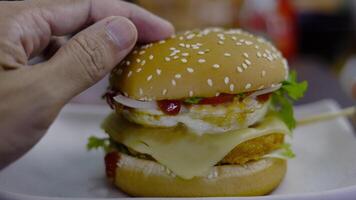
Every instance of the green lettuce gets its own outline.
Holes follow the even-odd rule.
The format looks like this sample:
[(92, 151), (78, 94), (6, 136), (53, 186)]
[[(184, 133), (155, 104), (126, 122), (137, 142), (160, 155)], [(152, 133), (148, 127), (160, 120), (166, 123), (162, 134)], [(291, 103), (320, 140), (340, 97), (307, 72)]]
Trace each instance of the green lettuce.
[(290, 74), (288, 79), (282, 82), (282, 87), (278, 90), (273, 93), (272, 98), (272, 111), (273, 109), (282, 120), (283, 120), (290, 130), (293, 130), (296, 126), (296, 121), (294, 117), (293, 106), (294, 101), (295, 101), (303, 97), (308, 87), (308, 83), (305, 81), (301, 82), (297, 82), (297, 76), (295, 71), (292, 71)]
[(87, 150), (102, 149), (106, 152), (108, 152), (110, 149), (110, 139), (108, 138), (99, 138), (94, 136), (90, 136), (88, 139), (87, 146), (86, 144)]
[(291, 159), (295, 157), (295, 155), (291, 148), (291, 145), (288, 143), (284, 143), (281, 147), (281, 148), (271, 152), (263, 156), (265, 158), (274, 158), (287, 159)]

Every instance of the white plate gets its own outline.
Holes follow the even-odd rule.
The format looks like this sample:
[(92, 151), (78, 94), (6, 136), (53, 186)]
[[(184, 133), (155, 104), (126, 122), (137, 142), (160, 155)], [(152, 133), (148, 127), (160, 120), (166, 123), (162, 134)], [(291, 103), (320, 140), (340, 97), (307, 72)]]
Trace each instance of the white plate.
[[(103, 199), (126, 196), (107, 184), (104, 174), (103, 155), (101, 151), (87, 152), (85, 148), (87, 138), (91, 135), (104, 136), (99, 128), (99, 122), (110, 112), (108, 107), (83, 105), (67, 105), (63, 110), (47, 134), (38, 145), (22, 158), (12, 165), (0, 172), (0, 199), (27, 199), (35, 200), (45, 199), (82, 198)], [(298, 157), (289, 161), (288, 172), (280, 187), (269, 196), (246, 198), (247, 199), (350, 199), (356, 199), (356, 138), (349, 122), (343, 118), (297, 128), (294, 133), (293, 148)], [(301, 117), (323, 112), (336, 111), (340, 108), (334, 101), (326, 100), (296, 108), (296, 116)]]

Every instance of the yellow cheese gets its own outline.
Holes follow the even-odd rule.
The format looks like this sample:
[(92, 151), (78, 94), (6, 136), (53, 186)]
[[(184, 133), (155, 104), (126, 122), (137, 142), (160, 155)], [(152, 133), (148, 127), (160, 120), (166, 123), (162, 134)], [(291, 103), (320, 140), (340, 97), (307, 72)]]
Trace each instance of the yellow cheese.
[(149, 154), (161, 164), (165, 166), (178, 176), (184, 179), (190, 179), (196, 176), (205, 176), (213, 166), (221, 160), (235, 147), (243, 142), (254, 138), (273, 133), (289, 134), (290, 132), (284, 123), (277, 117), (269, 115), (263, 120), (252, 128), (241, 129), (219, 134), (206, 134), (199, 136), (193, 133), (189, 133), (187, 129), (181, 125), (174, 128), (149, 128), (140, 126), (129, 122), (115, 114), (111, 114), (104, 122), (102, 126), (105, 131), (116, 141), (121, 143), (141, 153)]

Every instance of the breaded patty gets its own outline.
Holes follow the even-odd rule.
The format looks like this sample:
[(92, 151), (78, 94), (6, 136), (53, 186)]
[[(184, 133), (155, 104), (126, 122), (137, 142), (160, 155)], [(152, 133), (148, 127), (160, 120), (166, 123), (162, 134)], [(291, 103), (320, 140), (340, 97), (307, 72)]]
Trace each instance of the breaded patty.
[(252, 139), (242, 143), (234, 148), (228, 155), (227, 154), (221, 162), (220, 160), (220, 164), (243, 164), (249, 161), (253, 160), (257, 160), (266, 154), (281, 147), (281, 146), (284, 142), (284, 135), (282, 134), (272, 134), (268, 135)]

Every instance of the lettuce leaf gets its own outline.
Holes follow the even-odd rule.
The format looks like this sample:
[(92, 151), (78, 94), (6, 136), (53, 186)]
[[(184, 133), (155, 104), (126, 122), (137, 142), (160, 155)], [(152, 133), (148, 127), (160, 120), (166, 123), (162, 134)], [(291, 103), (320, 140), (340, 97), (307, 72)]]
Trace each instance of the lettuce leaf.
[(293, 106), (294, 101), (295, 101), (303, 97), (308, 87), (308, 83), (305, 81), (301, 82), (297, 82), (297, 76), (295, 71), (292, 71), (289, 76), (288, 80), (286, 80), (282, 82), (282, 87), (278, 90), (273, 93), (272, 98), (272, 111), (273, 109), (282, 120), (283, 120), (290, 130), (293, 130), (296, 126), (296, 121), (294, 117)]
[(204, 98), (196, 97), (190, 97), (192, 98), (188, 98), (184, 100), (185, 103), (192, 104), (197, 104)]
[(291, 148), (291, 145), (288, 143), (284, 143), (281, 147), (281, 148), (271, 152), (263, 156), (265, 158), (274, 158), (287, 159), (291, 159), (295, 157), (295, 155)]
[(106, 152), (108, 152), (110, 148), (110, 142), (109, 138), (100, 138), (93, 136), (92, 136), (88, 138), (88, 142), (86, 146), (88, 151), (95, 149), (102, 149)]

